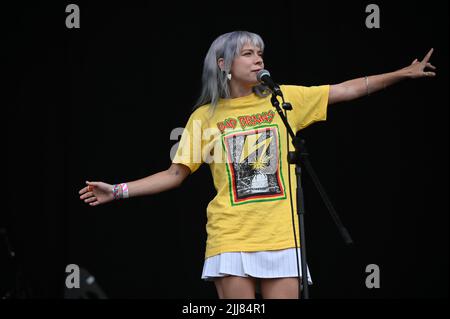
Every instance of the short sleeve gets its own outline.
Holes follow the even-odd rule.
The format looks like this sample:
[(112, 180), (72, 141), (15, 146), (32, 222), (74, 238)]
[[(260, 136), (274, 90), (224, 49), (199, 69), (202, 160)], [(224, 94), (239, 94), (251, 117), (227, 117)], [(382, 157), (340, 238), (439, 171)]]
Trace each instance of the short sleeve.
[(202, 149), (203, 151), (203, 143), (202, 134), (204, 127), (206, 124), (204, 118), (199, 108), (196, 111), (192, 113), (184, 129), (176, 152), (171, 162), (177, 164), (182, 164), (188, 167), (192, 173), (196, 171), (200, 166), (203, 162)]
[(286, 101), (292, 103), (293, 110), (288, 113), (289, 121), (293, 127), (294, 130), (297, 131), (306, 127), (317, 121), (326, 121), (329, 92), (330, 86), (326, 85), (306, 87), (304, 86), (294, 86), (290, 85), (288, 86), (283, 86), (282, 88)]

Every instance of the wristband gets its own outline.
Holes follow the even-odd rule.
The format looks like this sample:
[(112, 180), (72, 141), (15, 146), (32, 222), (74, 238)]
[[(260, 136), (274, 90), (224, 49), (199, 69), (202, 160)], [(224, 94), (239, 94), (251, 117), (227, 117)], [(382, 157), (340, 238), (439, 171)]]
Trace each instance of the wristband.
[(112, 189), (113, 195), (113, 199), (115, 200), (119, 200), (121, 198), (120, 193), (120, 184), (114, 184)]
[(126, 183), (122, 183), (120, 184), (122, 191), (122, 198), (126, 199), (127, 198), (129, 197), (128, 191), (128, 187)]
[(113, 196), (114, 200), (125, 199), (129, 197), (128, 188), (127, 184), (126, 183), (123, 183), (119, 184), (114, 184), (112, 188)]

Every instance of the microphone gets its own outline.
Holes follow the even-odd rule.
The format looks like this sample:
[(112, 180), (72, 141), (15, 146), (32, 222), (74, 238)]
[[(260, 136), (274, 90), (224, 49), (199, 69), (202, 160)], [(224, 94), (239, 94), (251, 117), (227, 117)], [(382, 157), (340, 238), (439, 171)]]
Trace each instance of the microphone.
[(272, 79), (270, 75), (269, 71), (268, 71), (264, 69), (257, 72), (257, 80), (265, 85), (271, 89), (273, 93), (279, 96), (284, 97), (280, 88)]

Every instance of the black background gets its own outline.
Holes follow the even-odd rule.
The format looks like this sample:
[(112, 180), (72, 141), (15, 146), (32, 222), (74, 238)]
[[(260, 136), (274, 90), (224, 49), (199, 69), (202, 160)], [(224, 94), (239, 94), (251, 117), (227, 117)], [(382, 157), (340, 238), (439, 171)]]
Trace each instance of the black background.
[[(184, 126), (199, 92), (203, 59), (212, 41), (221, 34), (235, 30), (247, 30), (260, 34), (266, 43), (265, 64), (277, 82), (305, 86), (336, 83), (361, 76), (389, 72), (407, 66), (416, 58), (422, 59), (431, 47), (436, 49), (430, 61), (438, 68), (436, 78), (408, 80), (368, 97), (330, 106), (326, 122), (318, 123), (304, 130), (313, 165), (355, 243), (353, 247), (345, 246), (310, 180), (305, 176), (308, 261), (315, 284), (310, 288), (311, 298), (448, 298), (448, 1), (377, 1), (381, 12), (381, 29), (368, 29), (365, 25), (367, 1), (329, 1), (223, 2), (77, 2), (81, 11), (81, 29), (67, 29), (65, 23), (67, 2), (62, 2), (23, 3), (3, 9), (6, 91), (9, 101), (3, 105), (6, 109), (7, 178), (3, 193), (7, 206), (2, 209), (1, 226), (5, 226), (16, 253), (23, 284), (34, 298), (62, 298), (66, 264), (76, 264), (92, 273), (109, 298), (216, 298), (214, 285), (201, 280), (205, 242), (206, 206), (215, 194), (209, 170), (206, 164), (178, 189), (157, 195), (92, 207), (79, 200), (78, 193), (85, 180), (118, 183), (138, 179), (165, 169), (170, 165), (169, 149), (177, 142), (169, 139), (172, 129)], [(15, 267), (6, 254), (6, 244), (1, 241), (1, 294), (8, 292), (14, 283)], [(367, 289), (365, 267), (377, 263), (381, 272), (381, 289)]]

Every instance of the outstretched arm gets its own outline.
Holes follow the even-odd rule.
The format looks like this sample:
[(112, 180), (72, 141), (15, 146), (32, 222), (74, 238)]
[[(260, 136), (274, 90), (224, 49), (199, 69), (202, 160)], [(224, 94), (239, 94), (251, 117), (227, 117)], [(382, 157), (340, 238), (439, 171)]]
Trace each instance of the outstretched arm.
[(127, 183), (129, 192), (129, 197), (146, 196), (151, 195), (172, 189), (180, 186), (185, 179), (189, 176), (190, 172), (189, 168), (187, 166), (180, 164), (172, 164), (168, 169), (160, 172), (138, 180)]
[[(128, 189), (128, 197), (133, 197), (151, 195), (172, 189), (177, 187), (190, 175), (190, 170), (187, 166), (180, 164), (172, 164), (168, 169), (146, 177), (138, 180), (132, 181), (127, 183)], [(87, 181), (88, 186), (84, 187), (79, 191), (80, 199), (92, 206), (106, 203), (114, 200), (112, 185), (99, 181), (91, 182)]]
[(354, 79), (330, 86), (328, 105), (340, 102), (353, 100), (373, 93), (383, 89), (405, 79), (411, 79), (425, 77), (431, 77), (435, 76), (435, 72), (427, 71), (424, 69), (428, 68), (434, 70), (437, 68), (428, 62), (433, 52), (432, 48), (427, 54), (422, 61), (414, 60), (411, 65), (393, 72), (370, 76)]

